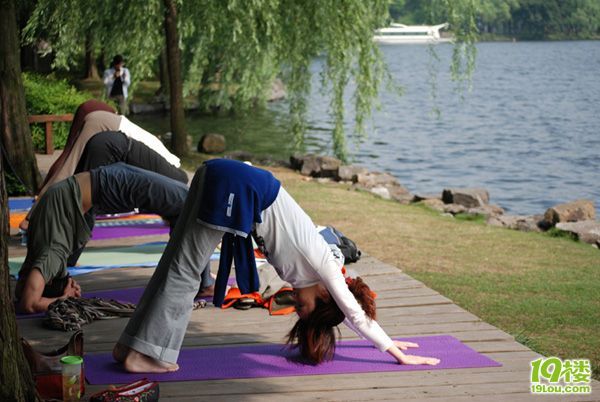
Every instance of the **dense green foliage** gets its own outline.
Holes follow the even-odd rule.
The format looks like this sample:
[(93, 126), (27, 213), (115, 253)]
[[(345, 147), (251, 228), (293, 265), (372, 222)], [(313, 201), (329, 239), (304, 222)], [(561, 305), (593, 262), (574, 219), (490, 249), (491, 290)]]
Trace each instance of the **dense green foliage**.
[[(600, 1), (596, 0), (471, 0), (471, 4), (476, 11), (477, 26), (483, 35), (488, 34), (527, 39), (581, 39), (600, 38)], [(392, 19), (405, 23), (437, 23), (446, 20), (432, 11), (445, 11), (438, 6), (439, 1), (433, 0), (426, 1), (418, 0), (393, 0), (390, 9)]]
[[(66, 81), (29, 73), (23, 73), (23, 80), (25, 89), (26, 105), (28, 115), (43, 114), (61, 114), (74, 113), (77, 107), (82, 103), (92, 98), (91, 94), (78, 91)], [(53, 124), (53, 135), (55, 148), (60, 149), (64, 147), (69, 131), (70, 123), (64, 123), (58, 122)], [(31, 127), (33, 143), (36, 150), (43, 151), (45, 148), (45, 129), (43, 124), (33, 124)]]
[[(386, 69), (378, 47), (372, 40), (374, 30), (385, 25), (389, 18), (389, 0), (347, 0), (341, 5), (339, 1), (308, 0), (300, 2), (295, 0), (243, 1), (188, 0), (178, 2), (178, 22), (185, 91), (200, 91), (201, 104), (223, 110), (241, 110), (260, 103), (264, 98), (274, 77), (280, 75), (287, 86), (292, 121), (291, 128), (298, 146), (303, 142), (306, 102), (312, 77), (311, 64), (315, 57), (323, 57), (325, 61), (321, 76), (322, 87), (331, 93), (330, 113), (334, 122), (333, 146), (336, 156), (346, 160), (344, 120), (347, 110), (347, 89), (352, 86), (355, 122), (354, 138), (360, 140), (365, 132), (364, 127), (386, 76)], [(97, 2), (90, 0), (39, 0), (24, 32), (25, 40), (32, 43), (41, 38), (50, 42), (55, 55), (54, 67), (71, 68), (84, 50), (84, 38), (92, 39), (95, 49), (108, 56), (117, 53), (125, 54), (134, 81), (148, 76), (164, 44), (163, 19), (164, 11), (160, 0), (135, 0), (124, 2)], [(475, 29), (472, 0), (443, 0), (438, 3), (451, 23), (456, 25), (457, 40), (473, 44)], [(472, 71), (474, 57), (473, 46), (463, 46), (459, 44), (454, 58), (453, 77), (460, 79)]]
[(19, 180), (12, 171), (7, 169), (5, 172), (6, 188), (7, 194), (10, 196), (17, 196), (26, 195), (28, 192), (26, 188)]

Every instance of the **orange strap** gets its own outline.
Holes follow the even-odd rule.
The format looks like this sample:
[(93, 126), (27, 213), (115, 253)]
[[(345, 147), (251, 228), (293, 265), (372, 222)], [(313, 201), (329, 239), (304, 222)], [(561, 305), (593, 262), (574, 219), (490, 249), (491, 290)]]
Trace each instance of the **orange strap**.
[(221, 308), (225, 309), (230, 307), (238, 300), (244, 298), (250, 298), (254, 299), (257, 304), (262, 305), (266, 303), (258, 292), (254, 292), (246, 294), (242, 294), (239, 288), (235, 287), (231, 287), (225, 296), (224, 301)]
[(286, 315), (291, 314), (295, 312), (295, 306), (286, 306), (276, 310), (273, 309), (275, 303), (273, 303), (275, 296), (280, 293), (293, 291), (293, 288), (285, 287), (276, 292), (267, 302), (267, 307), (270, 315)]

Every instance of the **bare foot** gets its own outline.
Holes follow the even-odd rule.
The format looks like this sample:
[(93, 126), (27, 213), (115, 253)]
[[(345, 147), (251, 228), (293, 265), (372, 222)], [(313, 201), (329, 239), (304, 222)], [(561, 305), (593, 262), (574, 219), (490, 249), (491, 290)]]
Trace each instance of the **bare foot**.
[(113, 349), (113, 356), (114, 360), (120, 363), (124, 362), (127, 355), (130, 350), (130, 348), (122, 344), (118, 343), (116, 343), (114, 348)]
[(214, 295), (215, 286), (213, 285), (210, 286), (201, 288), (199, 292), (197, 293), (196, 298), (209, 297), (215, 296)]
[(126, 371), (133, 373), (164, 373), (177, 371), (179, 368), (178, 364), (163, 362), (152, 358), (142, 354), (132, 349), (130, 349), (123, 363)]

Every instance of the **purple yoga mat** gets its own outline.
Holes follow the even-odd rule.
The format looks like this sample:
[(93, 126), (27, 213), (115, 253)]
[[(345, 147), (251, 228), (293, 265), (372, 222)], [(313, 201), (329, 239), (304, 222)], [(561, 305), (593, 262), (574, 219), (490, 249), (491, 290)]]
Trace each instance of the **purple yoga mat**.
[(169, 227), (162, 223), (146, 224), (142, 224), (122, 226), (94, 227), (92, 234), (92, 240), (99, 240), (139, 236), (160, 235), (169, 233)]
[[(436, 366), (421, 365), (417, 366), (400, 365), (388, 354), (380, 352), (366, 341), (345, 341), (338, 344), (334, 360), (317, 366), (305, 365), (292, 361), (298, 352), (288, 350), (282, 345), (263, 345), (205, 348), (182, 349), (178, 361), (180, 368), (178, 372), (162, 374), (143, 374), (144, 377), (157, 381), (188, 381), (272, 377), (355, 373), (423, 370), (434, 370), (456, 368), (495, 367), (502, 365), (468, 347), (452, 336), (443, 335), (427, 337), (404, 338), (405, 341), (417, 342), (421, 347), (410, 351), (415, 354), (440, 358), (442, 362)], [(126, 373), (120, 364), (115, 363), (109, 353), (88, 354), (84, 357), (86, 377), (91, 384), (109, 384), (128, 383), (139, 379), (142, 375)]]

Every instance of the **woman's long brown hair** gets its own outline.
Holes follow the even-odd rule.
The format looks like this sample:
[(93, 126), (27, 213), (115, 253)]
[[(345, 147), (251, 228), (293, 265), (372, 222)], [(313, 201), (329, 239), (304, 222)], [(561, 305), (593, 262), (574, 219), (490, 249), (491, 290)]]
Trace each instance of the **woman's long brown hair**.
[[(316, 304), (314, 311), (305, 319), (299, 319), (291, 330), (288, 335), (287, 343), (294, 348), (298, 348), (302, 357), (309, 362), (314, 364), (318, 364), (326, 360), (330, 360), (334, 357), (336, 337), (334, 328), (344, 321), (344, 315), (330, 295), (328, 302), (318, 298)], [(372, 319), (376, 319), (376, 307), (373, 293), (360, 277), (348, 281), (349, 289), (362, 307), (368, 317)]]

